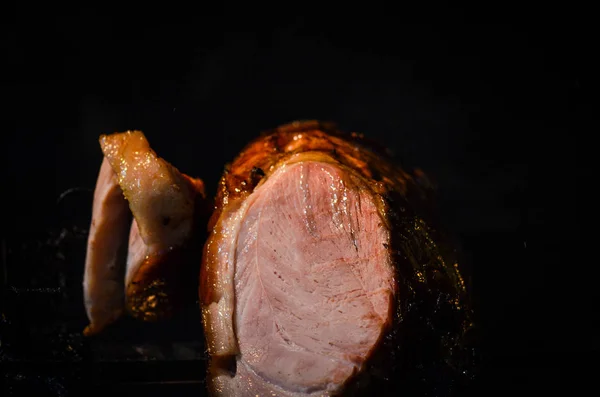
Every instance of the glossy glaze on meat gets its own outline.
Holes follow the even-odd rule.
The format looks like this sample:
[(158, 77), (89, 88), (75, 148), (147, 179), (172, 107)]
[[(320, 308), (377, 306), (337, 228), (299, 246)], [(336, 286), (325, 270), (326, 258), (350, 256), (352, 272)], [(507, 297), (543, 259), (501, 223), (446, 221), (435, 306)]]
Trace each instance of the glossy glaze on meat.
[(138, 130), (100, 136), (100, 145), (105, 157), (97, 184), (92, 222), (89, 238), (84, 285), (86, 305), (91, 324), (86, 331), (87, 335), (99, 332), (125, 310), (133, 316), (145, 320), (155, 320), (168, 317), (180, 306), (194, 298), (190, 295), (197, 284), (190, 281), (198, 271), (202, 241), (196, 239), (208, 214), (208, 210), (202, 181), (183, 174), (153, 151), (143, 133)]
[(205, 247), (200, 287), (203, 318), (211, 361), (208, 377), (209, 388), (214, 395), (240, 396), (259, 395), (297, 396), (384, 391), (392, 394), (403, 390), (389, 378), (427, 362), (450, 362), (470, 321), (464, 285), (450, 247), (446, 246), (442, 235), (433, 228), (428, 188), (418, 181), (423, 174), (401, 170), (382, 152), (371, 148), (359, 134), (341, 134), (332, 125), (316, 122), (296, 122), (268, 132), (248, 145), (226, 170), (221, 180), (209, 229), (210, 235)]

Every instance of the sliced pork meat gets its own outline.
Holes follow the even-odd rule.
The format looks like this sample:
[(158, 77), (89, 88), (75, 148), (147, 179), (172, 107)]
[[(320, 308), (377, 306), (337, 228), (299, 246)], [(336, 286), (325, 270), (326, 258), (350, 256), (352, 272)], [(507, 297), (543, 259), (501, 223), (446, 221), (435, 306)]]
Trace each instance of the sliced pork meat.
[(98, 332), (121, 316), (124, 309), (124, 280), (127, 245), (126, 237), (130, 220), (130, 215), (127, 202), (118, 183), (117, 176), (105, 158), (102, 163), (96, 185), (93, 202), (92, 217), (88, 238), (83, 285), (85, 306), (90, 323), (84, 331), (87, 336)]
[(248, 145), (227, 169), (221, 180), (204, 253), (200, 289), (204, 326), (210, 357), (208, 383), (212, 395), (235, 396), (321, 396), (380, 391), (399, 393), (390, 382), (400, 368), (408, 371), (405, 359), (434, 349), (440, 362), (449, 357), (470, 322), (464, 285), (454, 261), (440, 241), (442, 237), (427, 224), (430, 208), (427, 189), (411, 174), (394, 165), (385, 154), (370, 148), (358, 134), (344, 135), (331, 125), (315, 122), (297, 122), (270, 131)]
[[(85, 285), (94, 285), (98, 291), (104, 291), (95, 295), (86, 292), (86, 305), (90, 314), (92, 307), (103, 308), (97, 310), (110, 310), (114, 315), (108, 320), (100, 323), (96, 316), (89, 316), (91, 325), (100, 324), (87, 330), (97, 332), (117, 317), (124, 308), (133, 316), (145, 320), (154, 320), (170, 316), (175, 308), (190, 300), (197, 283), (190, 282), (198, 271), (201, 241), (196, 240), (198, 224), (209, 212), (202, 181), (185, 175), (154, 153), (143, 133), (137, 130), (100, 136), (100, 145), (105, 157), (96, 189), (97, 193), (94, 200), (94, 215), (90, 232), (87, 257)], [(127, 232), (129, 236), (128, 250), (115, 250), (127, 245)], [(108, 279), (112, 281), (115, 289), (109, 288)], [(110, 203), (106, 191), (112, 194)]]

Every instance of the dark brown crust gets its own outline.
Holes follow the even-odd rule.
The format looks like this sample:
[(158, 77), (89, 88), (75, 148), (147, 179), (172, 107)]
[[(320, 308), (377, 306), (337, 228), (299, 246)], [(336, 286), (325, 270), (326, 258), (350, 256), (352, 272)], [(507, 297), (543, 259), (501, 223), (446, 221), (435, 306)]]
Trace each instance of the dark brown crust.
[(381, 194), (394, 187), (406, 195), (425, 195), (424, 191), (407, 172), (391, 164), (387, 154), (373, 142), (368, 141), (363, 135), (358, 133), (344, 134), (338, 131), (332, 123), (322, 123), (315, 120), (288, 124), (264, 133), (246, 146), (233, 163), (227, 166), (221, 180), (215, 201), (216, 206), (208, 228), (212, 230), (214, 223), (220, 216), (225, 201), (243, 198), (251, 193), (260, 179), (256, 174), (259, 169), (263, 176), (270, 174), (277, 163), (295, 153), (310, 151), (326, 152), (339, 162), (353, 169), (366, 179), (373, 182), (373, 190)]
[(196, 196), (195, 198), (193, 234), (183, 245), (171, 248), (147, 258), (134, 275), (130, 284), (126, 286), (126, 309), (131, 316), (143, 321), (161, 321), (171, 317), (186, 304), (196, 300), (195, 295), (198, 286), (199, 266), (202, 252), (201, 248), (206, 237), (204, 228), (211, 210), (210, 200), (206, 198), (203, 182), (199, 179), (195, 179), (183, 174)]
[[(421, 170), (408, 171), (401, 168), (379, 147), (357, 133), (345, 134), (338, 131), (334, 124), (315, 121), (291, 123), (266, 132), (249, 144), (226, 169), (220, 181), (215, 201), (215, 208), (208, 226), (213, 235), (209, 237), (205, 250), (211, 241), (221, 239), (214, 230), (222, 214), (236, 208), (254, 189), (262, 178), (268, 177), (281, 164), (297, 153), (312, 151), (324, 152), (343, 165), (350, 168), (360, 175), (381, 203), (380, 214), (391, 232), (391, 244), (388, 248), (395, 265), (398, 291), (393, 324), (366, 371), (355, 379), (347, 393), (359, 394), (367, 388), (369, 396), (375, 393), (391, 395), (409, 391), (420, 393), (419, 389), (391, 379), (400, 378), (419, 368), (429, 371), (453, 371), (457, 374), (462, 373), (462, 357), (456, 358), (456, 354), (461, 354), (463, 334), (471, 326), (471, 313), (464, 283), (458, 268), (455, 249), (447, 243), (446, 237), (436, 228), (432, 189)], [(217, 285), (216, 272), (218, 264), (207, 263), (207, 258), (214, 258), (205, 251), (201, 273), (201, 304), (206, 305), (217, 300), (219, 292), (211, 287)]]

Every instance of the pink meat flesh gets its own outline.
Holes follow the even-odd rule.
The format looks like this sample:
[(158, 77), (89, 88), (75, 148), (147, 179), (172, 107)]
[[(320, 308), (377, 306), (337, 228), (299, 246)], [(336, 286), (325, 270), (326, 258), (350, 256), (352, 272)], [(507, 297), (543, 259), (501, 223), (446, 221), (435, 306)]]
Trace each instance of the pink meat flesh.
[(235, 295), (234, 328), (239, 350), (236, 376), (217, 387), (236, 395), (263, 393), (282, 395), (318, 395), (334, 393), (355, 373), (361, 369), (389, 324), (394, 292), (394, 276), (385, 244), (389, 242), (389, 232), (382, 224), (372, 193), (368, 189), (358, 187), (359, 183), (349, 172), (327, 162), (305, 161), (283, 165), (247, 198), (235, 249), (234, 291)]
[[(94, 194), (93, 211), (87, 250), (83, 285), (84, 289), (84, 301), (90, 324), (84, 332), (87, 336), (98, 333), (107, 326), (117, 320), (126, 309), (131, 310), (131, 291), (127, 291), (148, 256), (158, 257), (163, 253), (181, 246), (188, 241), (194, 230), (194, 219), (198, 194), (203, 195), (203, 182), (184, 175), (172, 165), (157, 155), (150, 147), (145, 135), (140, 131), (126, 132), (100, 136), (100, 143), (104, 156)], [(127, 239), (129, 231), (129, 248)]]
[(118, 179), (106, 158), (104, 158), (100, 169), (93, 200), (92, 219), (89, 232), (83, 284), (85, 306), (90, 323), (84, 332), (88, 336), (99, 332), (120, 317), (124, 310), (124, 297), (125, 289), (124, 280), (127, 243), (126, 237), (130, 220), (128, 204), (118, 183)]

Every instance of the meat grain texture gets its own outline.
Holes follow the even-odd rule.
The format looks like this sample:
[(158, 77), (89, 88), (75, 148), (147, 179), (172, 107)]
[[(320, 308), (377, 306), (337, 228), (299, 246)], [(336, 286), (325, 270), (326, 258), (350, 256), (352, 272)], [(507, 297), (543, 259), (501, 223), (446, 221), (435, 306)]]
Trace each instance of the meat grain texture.
[(332, 124), (310, 121), (292, 123), (267, 132), (249, 144), (224, 171), (215, 200), (215, 209), (208, 226), (209, 236), (204, 249), (200, 286), (203, 321), (210, 359), (207, 382), (212, 396), (237, 396), (419, 395), (425, 390), (436, 390), (436, 395), (450, 394), (463, 381), (464, 334), (471, 325), (471, 311), (453, 247), (436, 227), (431, 192), (421, 173), (404, 170), (359, 134), (343, 134)]

